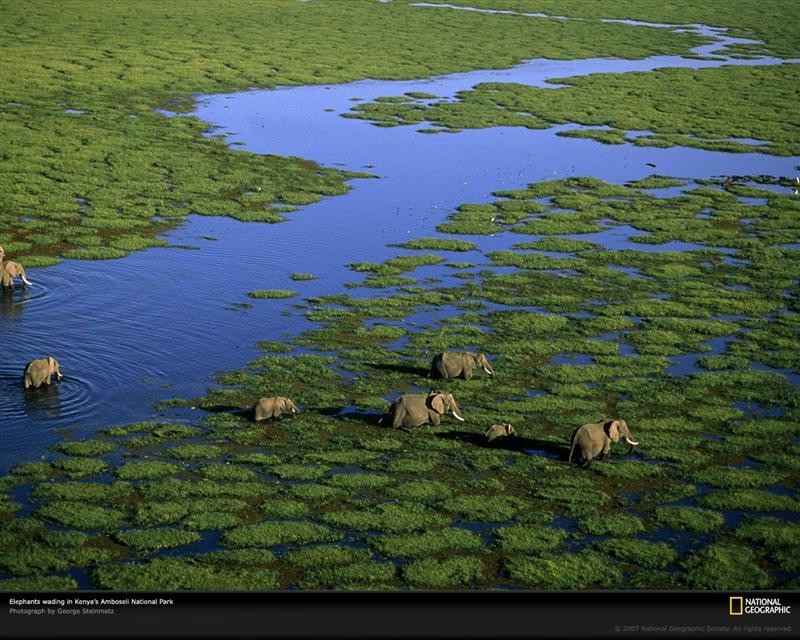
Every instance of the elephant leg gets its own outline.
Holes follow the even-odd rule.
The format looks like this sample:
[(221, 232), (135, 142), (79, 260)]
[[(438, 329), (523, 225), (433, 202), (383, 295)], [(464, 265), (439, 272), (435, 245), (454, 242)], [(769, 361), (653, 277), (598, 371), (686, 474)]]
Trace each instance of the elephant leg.
[(470, 380), (473, 376), (473, 371), (471, 368), (465, 367), (463, 370), (462, 375), (464, 380)]
[(441, 420), (440, 416), (438, 413), (429, 411), (429, 422), (433, 425), (435, 426), (440, 424)]
[(394, 412), (392, 423), (392, 428), (398, 428), (402, 426), (404, 416), (400, 410)]

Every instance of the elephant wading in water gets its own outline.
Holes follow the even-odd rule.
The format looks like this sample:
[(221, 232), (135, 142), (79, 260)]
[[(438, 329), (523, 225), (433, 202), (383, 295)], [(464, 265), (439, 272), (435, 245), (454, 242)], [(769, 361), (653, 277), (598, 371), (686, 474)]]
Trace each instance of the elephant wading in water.
[(445, 351), (436, 355), (432, 360), (430, 372), (428, 377), (437, 378), (444, 378), (461, 377), (466, 380), (472, 379), (474, 369), (481, 367), (489, 374), (493, 376), (494, 372), (484, 354), (472, 352), (459, 352)]
[(465, 421), (459, 412), (456, 402), (451, 394), (432, 392), (426, 394), (406, 394), (397, 398), (391, 405), (387, 414), (381, 418), (380, 424), (388, 424), (390, 421), (393, 428), (404, 427), (412, 427), (429, 423), (435, 425), (440, 424), (441, 416), (449, 411), (457, 420)]
[(630, 450), (639, 443), (633, 441), (625, 420), (607, 420), (602, 422), (585, 424), (575, 430), (572, 436), (569, 459), (571, 463), (576, 446), (580, 450), (583, 466), (589, 465), (595, 457), (602, 453), (604, 461), (609, 458), (612, 444), (618, 442), (621, 436), (629, 446)]
[(24, 269), (20, 263), (12, 261), (4, 261), (5, 250), (0, 245), (0, 285), (4, 287), (13, 287), (14, 283), (13, 279), (16, 277), (22, 278), (23, 286), (33, 284), (27, 280)]
[(26, 390), (30, 388), (37, 388), (44, 384), (49, 385), (51, 381), (51, 375), (56, 374), (58, 381), (63, 377), (60, 371), (59, 363), (51, 356), (34, 360), (28, 363), (25, 369), (24, 376), (24, 387)]
[(296, 414), (300, 412), (297, 407), (290, 398), (282, 397), (266, 397), (261, 399), (253, 406), (254, 417), (255, 421), (260, 421), (272, 418), (278, 418), (284, 413)]

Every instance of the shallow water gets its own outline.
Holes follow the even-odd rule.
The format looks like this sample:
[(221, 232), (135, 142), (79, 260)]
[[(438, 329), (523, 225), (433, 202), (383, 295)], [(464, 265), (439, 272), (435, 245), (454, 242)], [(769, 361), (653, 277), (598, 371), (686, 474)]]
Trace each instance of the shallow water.
[[(29, 270), (30, 288), (3, 295), (0, 322), (0, 419), (3, 429), (0, 471), (42, 454), (61, 437), (55, 429), (63, 428), (78, 437), (88, 436), (96, 427), (158, 417), (152, 403), (171, 397), (203, 394), (213, 373), (238, 367), (259, 354), (255, 340), (284, 340), (309, 325), (291, 309), (301, 298), (341, 292), (343, 283), (364, 277), (345, 268), (349, 262), (378, 261), (405, 251), (385, 245), (435, 233), (435, 227), (460, 203), (489, 201), (493, 190), (520, 188), (534, 181), (586, 174), (617, 183), (643, 178), (653, 173), (700, 178), (721, 175), (794, 175), (800, 158), (715, 152), (681, 148), (663, 149), (616, 145), (555, 135), (573, 124), (542, 130), (503, 127), (436, 135), (418, 135), (412, 127), (383, 128), (338, 116), (352, 107), (354, 97), (365, 99), (422, 90), (445, 97), (484, 81), (508, 81), (545, 86), (546, 79), (600, 72), (643, 71), (663, 66), (712, 67), (724, 62), (661, 56), (639, 61), (598, 59), (572, 61), (532, 60), (512, 69), (461, 73), (438, 78), (395, 82), (368, 80), (335, 86), (295, 87), (202, 97), (195, 115), (213, 124), (213, 132), (249, 151), (313, 159), (325, 165), (372, 171), (380, 178), (353, 180), (351, 193), (306, 206), (279, 225), (244, 223), (224, 218), (191, 216), (182, 228), (164, 235), (173, 243), (196, 245), (200, 250), (151, 249), (114, 261), (66, 261), (54, 267)], [(59, 359), (65, 379), (47, 390), (23, 394), (21, 378), (26, 361), (51, 354)], [(629, 242), (636, 230), (619, 226), (582, 237), (612, 248), (630, 248), (642, 251), (685, 250), (699, 247), (685, 243), (650, 245)], [(506, 233), (473, 238), (484, 252), (537, 238)], [(248, 300), (246, 292), (265, 287), (297, 290), (298, 298), (287, 300)], [(487, 268), (486, 259), (472, 252), (448, 255)], [(445, 267), (419, 269), (414, 277), (454, 275)], [(290, 274), (306, 271), (321, 276), (316, 280), (292, 282)], [(764, 58), (735, 64), (776, 64), (777, 60)], [(354, 289), (350, 295), (375, 295), (373, 290)], [(252, 308), (235, 309), (242, 302), (252, 302)]]

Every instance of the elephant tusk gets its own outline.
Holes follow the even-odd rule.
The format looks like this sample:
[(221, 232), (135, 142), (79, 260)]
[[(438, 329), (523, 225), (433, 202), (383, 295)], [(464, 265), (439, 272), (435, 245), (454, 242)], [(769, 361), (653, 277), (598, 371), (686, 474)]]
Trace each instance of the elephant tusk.
[(26, 276), (21, 276), (21, 280), (27, 285), (32, 285), (33, 283), (29, 281), (24, 277)]
[(457, 413), (458, 412), (453, 411), (452, 414), (455, 418), (461, 421), (465, 421), (466, 420)]
[(625, 437), (625, 442), (631, 446), (636, 446), (640, 443), (631, 440), (627, 437)]
[(493, 371), (485, 367), (484, 366), (484, 371), (490, 375), (493, 375), (494, 373)]

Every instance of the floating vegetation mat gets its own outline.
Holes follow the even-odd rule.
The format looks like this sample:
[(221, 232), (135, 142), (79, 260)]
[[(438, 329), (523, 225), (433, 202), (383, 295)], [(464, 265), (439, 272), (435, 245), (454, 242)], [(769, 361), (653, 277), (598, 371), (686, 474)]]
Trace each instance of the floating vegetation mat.
[[(192, 424), (153, 422), (108, 427), (87, 440), (58, 443), (48, 459), (18, 465), (0, 480), (0, 584), (3, 588), (230, 589), (372, 589), (797, 588), (800, 545), (800, 394), (795, 383), (800, 372), (800, 251), (786, 247), (800, 236), (800, 199), (748, 178), (698, 182), (656, 176), (624, 187), (585, 177), (531, 184), (524, 190), (495, 192), (495, 202), (459, 206), (441, 226), (449, 233), (475, 234), (470, 239), (422, 238), (402, 245), (413, 253), (378, 263), (353, 263), (354, 278), (449, 277), (427, 287), (390, 282), (367, 298), (344, 293), (300, 301), (292, 308), (313, 326), (288, 344), (260, 342), (265, 354), (241, 370), (222, 373), (207, 396), (167, 402), (206, 409)], [(467, 421), (403, 429), (378, 426), (377, 420), (397, 394), (435, 388), (454, 394)], [(609, 458), (581, 467), (567, 461), (572, 430), (605, 417), (624, 417), (639, 446), (631, 453), (620, 443)], [(432, 355), (447, 348), (489, 353), (495, 376), (478, 372), (471, 380), (426, 378)], [(258, 397), (279, 395), (294, 398), (302, 413), (277, 421), (254, 423), (245, 411)], [(619, 225), (638, 230), (624, 248), (606, 248), (601, 231)], [(492, 424), (512, 422), (517, 435), (488, 447), (483, 433)], [(507, 237), (509, 250), (478, 252), (483, 228)], [(646, 190), (667, 185), (684, 187), (678, 196), (657, 199)], [(456, 271), (446, 260), (465, 251), (473, 262)], [(659, 243), (692, 242), (688, 251), (658, 251)], [(676, 372), (672, 367), (688, 356), (701, 365)]]

